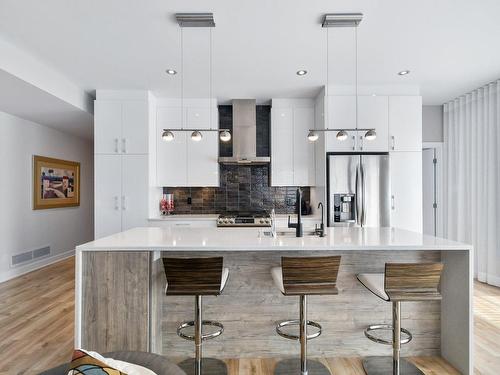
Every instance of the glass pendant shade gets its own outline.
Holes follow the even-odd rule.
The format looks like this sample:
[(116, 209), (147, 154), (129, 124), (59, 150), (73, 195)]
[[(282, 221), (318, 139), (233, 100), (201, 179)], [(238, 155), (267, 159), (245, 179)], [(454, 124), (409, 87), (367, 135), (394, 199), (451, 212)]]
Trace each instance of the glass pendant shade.
[(365, 134), (365, 139), (369, 141), (377, 139), (376, 138), (376, 131), (373, 129), (369, 129)]
[(174, 134), (169, 130), (164, 130), (162, 134), (162, 139), (167, 142), (169, 142), (173, 140), (174, 138)]
[(225, 130), (219, 133), (219, 137), (222, 142), (227, 142), (231, 140), (231, 133), (227, 130)]
[(336, 139), (340, 141), (345, 141), (348, 137), (348, 135), (346, 131), (344, 130), (340, 130), (336, 135)]
[(308, 135), (307, 137), (309, 141), (314, 142), (318, 140), (319, 136), (317, 132), (313, 131), (309, 131)]
[(197, 130), (192, 132), (191, 137), (192, 140), (197, 142), (201, 141), (202, 137), (202, 133), (199, 131)]

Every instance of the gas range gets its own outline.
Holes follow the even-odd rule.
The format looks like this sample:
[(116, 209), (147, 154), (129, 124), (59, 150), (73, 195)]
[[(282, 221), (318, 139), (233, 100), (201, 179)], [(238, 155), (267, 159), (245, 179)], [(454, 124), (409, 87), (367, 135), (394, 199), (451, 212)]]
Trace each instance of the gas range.
[(220, 214), (217, 220), (217, 227), (269, 227), (272, 225), (272, 221), (270, 213), (266, 211), (262, 210), (260, 211), (241, 211), (227, 212), (223, 214)]

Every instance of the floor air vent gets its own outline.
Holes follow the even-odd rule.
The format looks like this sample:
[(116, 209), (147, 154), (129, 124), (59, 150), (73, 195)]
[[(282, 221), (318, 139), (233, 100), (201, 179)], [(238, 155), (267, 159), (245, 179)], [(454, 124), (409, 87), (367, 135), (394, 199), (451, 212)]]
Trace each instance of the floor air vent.
[(14, 255), (12, 256), (11, 261), (11, 265), (14, 266), (27, 263), (38, 259), (39, 258), (44, 257), (50, 255), (50, 246), (46, 246), (41, 248)]

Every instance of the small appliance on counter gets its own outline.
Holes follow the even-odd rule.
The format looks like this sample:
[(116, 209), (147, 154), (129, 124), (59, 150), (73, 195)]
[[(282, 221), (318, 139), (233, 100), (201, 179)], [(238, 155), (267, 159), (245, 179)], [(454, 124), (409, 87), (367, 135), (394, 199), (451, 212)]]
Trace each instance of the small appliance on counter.
[(164, 216), (170, 215), (174, 210), (174, 195), (172, 194), (163, 194), (162, 198), (159, 205), (161, 215)]
[(272, 223), (272, 219), (270, 213), (264, 210), (259, 211), (251, 211), (245, 212), (241, 211), (229, 212), (222, 214), (220, 214), (217, 220), (217, 226), (220, 227), (271, 227)]

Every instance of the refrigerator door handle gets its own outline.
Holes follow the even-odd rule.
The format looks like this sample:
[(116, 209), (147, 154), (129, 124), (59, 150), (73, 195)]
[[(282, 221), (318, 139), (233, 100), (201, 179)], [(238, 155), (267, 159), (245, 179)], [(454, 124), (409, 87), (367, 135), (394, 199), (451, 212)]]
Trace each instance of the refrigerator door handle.
[(361, 224), (363, 227), (366, 223), (366, 215), (365, 210), (366, 212), (365, 192), (365, 173), (364, 168), (362, 162), (360, 163), (361, 187), (361, 192), (362, 190), (361, 199), (361, 206), (362, 210), (361, 215)]
[(361, 225), (361, 210), (359, 202), (360, 202), (360, 191), (359, 187), (360, 183), (359, 172), (359, 165), (356, 166), (355, 187), (355, 202), (356, 214), (355, 216), (356, 220), (356, 224)]

